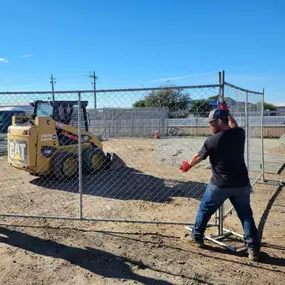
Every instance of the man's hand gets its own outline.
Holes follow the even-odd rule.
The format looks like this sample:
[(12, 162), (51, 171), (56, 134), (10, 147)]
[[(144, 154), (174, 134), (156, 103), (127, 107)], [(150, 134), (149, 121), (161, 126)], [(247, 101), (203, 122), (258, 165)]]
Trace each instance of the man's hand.
[(229, 109), (225, 101), (221, 102), (223, 103), (219, 103), (219, 109), (227, 111), (229, 113), (228, 117), (229, 121), (229, 126), (232, 128), (237, 128), (238, 126), (238, 125), (236, 121), (230, 113)]
[(189, 162), (185, 160), (183, 162), (180, 168), (180, 169), (182, 172), (186, 172), (190, 170), (193, 167), (201, 162), (202, 160), (199, 156), (198, 154), (195, 154)]
[(221, 102), (223, 103), (219, 103), (219, 109), (224, 110), (228, 112), (229, 112), (229, 109), (225, 101)]
[(191, 167), (188, 162), (184, 160), (180, 168), (180, 169), (182, 172), (186, 172), (190, 170), (191, 168)]
[(236, 121), (232, 116), (233, 115), (229, 115), (228, 120), (229, 118), (229, 126), (232, 128), (237, 128), (238, 126), (237, 122)]

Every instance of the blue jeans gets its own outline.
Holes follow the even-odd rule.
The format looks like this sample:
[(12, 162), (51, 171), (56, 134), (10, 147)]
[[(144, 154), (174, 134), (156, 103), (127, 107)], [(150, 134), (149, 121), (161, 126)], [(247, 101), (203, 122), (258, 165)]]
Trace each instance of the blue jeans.
[(203, 239), (204, 233), (206, 229), (207, 224), (212, 216), (222, 204), (226, 199), (230, 199), (231, 202), (235, 209), (242, 224), (244, 232), (244, 238), (246, 246), (249, 250), (260, 250), (260, 243), (256, 226), (253, 217), (253, 213), (250, 204), (250, 194), (252, 190), (250, 186), (234, 188), (220, 188), (210, 183), (207, 187), (203, 197), (201, 201), (192, 235), (195, 240), (199, 240)]

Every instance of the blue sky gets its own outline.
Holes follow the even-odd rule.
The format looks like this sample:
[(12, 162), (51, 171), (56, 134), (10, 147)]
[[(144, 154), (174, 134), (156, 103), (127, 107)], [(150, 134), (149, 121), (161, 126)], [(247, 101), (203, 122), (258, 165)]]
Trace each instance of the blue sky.
[(93, 89), (87, 74), (95, 70), (99, 78), (97, 84), (98, 89), (112, 88), (155, 87), (166, 83), (184, 85), (217, 83), (217, 72), (225, 68), (227, 81), (246, 88), (257, 90), (265, 89), (266, 101), (276, 103), (285, 103), (285, 1), (195, 1), (179, 0), (175, 1), (161, 0), (71, 0), (65, 1), (45, 0), (37, 1), (33, 0), (21, 1), (1, 1), (0, 91), (15, 91), (50, 90), (49, 76), (52, 72), (56, 79), (55, 90)]

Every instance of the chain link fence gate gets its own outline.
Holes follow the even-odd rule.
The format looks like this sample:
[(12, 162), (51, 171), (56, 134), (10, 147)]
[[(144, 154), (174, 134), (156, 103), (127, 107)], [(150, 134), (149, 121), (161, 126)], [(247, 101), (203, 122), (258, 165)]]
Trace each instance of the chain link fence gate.
[(263, 92), (257, 92), (244, 89), (225, 82), (225, 99), (232, 113), (237, 120), (238, 124), (244, 128), (246, 132), (245, 157), (245, 160), (249, 171), (249, 175), (253, 184), (263, 175), (264, 162), (263, 153), (263, 101), (264, 96)]
[[(211, 175), (209, 161), (204, 161), (185, 175), (178, 169), (183, 159), (189, 159), (198, 152), (209, 133), (207, 117), (210, 110), (217, 107), (217, 101), (223, 87), (225, 99), (238, 122), (247, 131), (246, 160), (253, 182), (259, 178), (263, 172), (262, 163), (262, 98), (261, 93), (249, 91), (227, 83), (210, 85), (110, 90), (53, 92), (10, 92), (0, 93), (1, 105), (26, 109), (26, 115), (30, 115), (33, 109), (27, 103), (42, 100), (36, 104), (36, 116), (24, 122), (18, 121), (8, 134), (2, 134), (3, 140), (1, 155), (1, 216), (11, 216), (43, 217), (69, 219), (85, 219), (105, 221), (122, 221), (188, 224), (195, 219), (200, 200)], [(118, 167), (104, 167), (106, 153), (115, 153), (127, 165)], [(224, 209), (224, 215), (232, 209), (226, 202)], [(5, 148), (7, 135), (10, 136), (8, 150)], [(97, 108), (93, 108), (95, 99)], [(153, 108), (149, 108), (147, 104), (152, 104)], [(56, 99), (52, 102), (52, 94)], [(10, 119), (5, 122), (10, 125)]]
[[(230, 83), (224, 82), (224, 98), (229, 108), (231, 113), (236, 120), (239, 126), (245, 129), (246, 134), (245, 149), (245, 160), (248, 170), (251, 184), (253, 187), (259, 179), (264, 180), (264, 157), (263, 134), (263, 110), (264, 92), (257, 92), (241, 88)], [(225, 204), (223, 214), (224, 218), (234, 210), (228, 199)]]
[[(84, 191), (89, 195), (84, 195), (83, 204), (83, 216), (89, 218), (98, 218), (106, 220), (116, 217), (117, 219), (124, 220), (156, 222), (185, 223), (194, 219), (210, 173), (208, 163), (203, 163), (199, 169), (193, 170), (191, 176), (181, 173), (179, 168), (183, 159), (190, 159), (201, 147), (205, 138), (202, 134), (207, 126), (202, 125), (197, 129), (198, 135), (201, 130), (201, 136), (189, 136), (186, 132), (178, 136), (170, 130), (169, 117), (187, 117), (190, 113), (184, 109), (194, 109), (193, 105), (197, 107), (201, 113), (201, 120), (205, 120), (209, 110), (208, 97), (217, 96), (219, 89), (219, 85), (206, 85), (204, 86), (193, 86), (122, 90), (96, 90), (97, 108), (96, 113), (100, 113), (101, 121), (97, 119), (90, 127), (104, 139), (103, 143), (105, 152), (113, 152), (125, 162), (128, 167), (100, 172), (95, 175), (88, 176)], [(155, 108), (142, 107), (132, 108), (136, 103), (151, 100)], [(93, 93), (81, 92), (81, 100), (93, 101)], [(207, 171), (207, 176), (201, 179), (200, 172)], [(182, 200), (180, 206), (176, 201)], [(196, 121), (196, 117), (189, 120)], [(193, 115), (197, 113), (196, 107)], [(188, 129), (192, 129), (191, 124)], [(96, 203), (96, 208), (92, 206)]]

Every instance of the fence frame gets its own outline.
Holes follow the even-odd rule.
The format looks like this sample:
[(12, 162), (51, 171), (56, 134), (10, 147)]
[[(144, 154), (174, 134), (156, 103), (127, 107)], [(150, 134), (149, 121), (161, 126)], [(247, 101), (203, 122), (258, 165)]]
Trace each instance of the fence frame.
[[(83, 190), (82, 165), (81, 132), (81, 112), (78, 112), (78, 148), (79, 170), (79, 176), (78, 180), (79, 190), (79, 216), (77, 217), (54, 216), (42, 215), (34, 215), (10, 214), (0, 213), (0, 217), (28, 218), (39, 219), (44, 218), (48, 219), (71, 220), (106, 222), (144, 223), (152, 224), (187, 225), (189, 230), (189, 225), (194, 225), (194, 223), (184, 222), (157, 221), (143, 220), (111, 219), (85, 218), (83, 214)], [(224, 100), (224, 90), (225, 86), (245, 92), (245, 108), (246, 142), (247, 166), (249, 166), (249, 125), (248, 102), (248, 94), (252, 94), (261, 95), (261, 118), (260, 122), (261, 132), (261, 172), (252, 184), (253, 186), (261, 177), (261, 181), (264, 182), (264, 152), (263, 129), (264, 103), (264, 88), (262, 92), (258, 92), (245, 89), (232, 84), (225, 81), (225, 71), (219, 72), (219, 84), (214, 84), (183, 86), (167, 87), (167, 89), (192, 89), (215, 88), (219, 88), (219, 100)], [(229, 246), (219, 241), (222, 237), (227, 236), (232, 234), (241, 237), (241, 235), (230, 231), (224, 228), (223, 225), (224, 220), (232, 209), (228, 213), (224, 214), (223, 204), (216, 214), (216, 219), (214, 224), (208, 224), (209, 227), (217, 227), (218, 232), (216, 236), (206, 237), (208, 239), (224, 247), (235, 251), (237, 248)], [(95, 88), (92, 90), (54, 91), (53, 94), (78, 94), (79, 109), (81, 106), (81, 94), (90, 93), (94, 94), (95, 99), (97, 94), (104, 93), (146, 91), (165, 90), (165, 87), (159, 87), (157, 88), (143, 88), (121, 89), (103, 89), (99, 90)], [(30, 92), (24, 91), (26, 92), (0, 92), (0, 95), (21, 95), (25, 94), (29, 95), (31, 94), (44, 95), (51, 94), (51, 91), (34, 91)]]
[[(253, 186), (261, 177), (261, 182), (264, 183), (264, 143), (263, 128), (264, 106), (264, 89), (260, 92), (253, 91), (238, 87), (225, 81), (225, 72), (224, 70), (221, 72), (219, 72), (220, 94), (220, 99), (223, 103), (224, 99), (224, 91), (225, 85), (238, 90), (245, 92), (245, 114), (246, 140), (245, 142), (247, 158), (247, 167), (249, 167), (249, 126), (248, 103), (248, 93), (259, 95), (261, 95), (261, 125), (260, 123), (261, 131), (261, 173), (257, 177), (251, 184)], [(243, 239), (243, 235), (230, 230), (226, 229), (223, 224), (226, 217), (234, 210), (233, 205), (228, 212), (224, 215), (224, 203), (218, 210), (215, 215), (217, 222), (217, 234), (209, 236), (205, 235), (205, 238), (223, 247), (235, 252), (240, 248), (244, 248), (244, 245), (240, 246), (232, 246), (228, 245), (220, 240), (226, 237), (233, 235)], [(188, 226), (185, 228), (191, 231), (193, 230)]]

